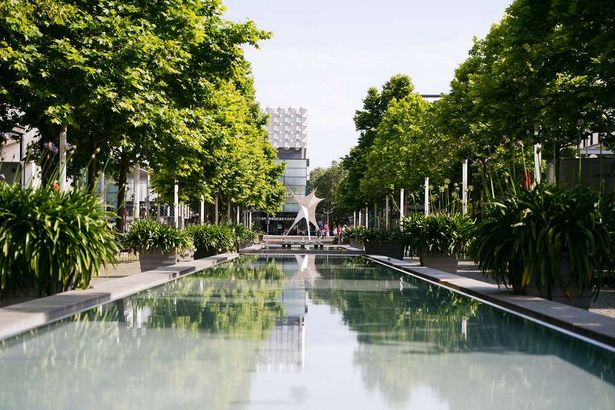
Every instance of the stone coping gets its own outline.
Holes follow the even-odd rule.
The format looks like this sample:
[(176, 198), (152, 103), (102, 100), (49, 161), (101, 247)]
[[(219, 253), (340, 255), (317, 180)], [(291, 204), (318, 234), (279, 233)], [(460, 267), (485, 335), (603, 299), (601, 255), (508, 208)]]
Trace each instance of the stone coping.
[(537, 297), (513, 294), (511, 290), (492, 284), (421, 266), (414, 263), (377, 255), (367, 255), (368, 258), (385, 265), (396, 268), (428, 281), (468, 295), (487, 303), (548, 326), (599, 345), (611, 351), (615, 351), (615, 319), (582, 309)]
[(228, 260), (236, 258), (238, 254), (228, 253), (180, 263), (157, 270), (142, 272), (115, 279), (98, 282), (88, 289), (77, 289), (0, 308), (0, 340), (8, 338), (67, 317), (79, 312), (105, 303), (124, 298), (133, 294), (167, 283), (187, 274), (194, 273)]

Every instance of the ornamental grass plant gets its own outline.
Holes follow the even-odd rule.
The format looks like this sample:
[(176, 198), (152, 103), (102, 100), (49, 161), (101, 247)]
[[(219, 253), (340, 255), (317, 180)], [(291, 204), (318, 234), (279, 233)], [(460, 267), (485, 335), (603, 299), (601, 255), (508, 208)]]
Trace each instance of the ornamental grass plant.
[(171, 226), (148, 219), (140, 219), (133, 223), (123, 240), (124, 247), (136, 251), (149, 251), (147, 252), (159, 251), (162, 253), (167, 253), (175, 251), (183, 251), (192, 249), (193, 244), (192, 239), (186, 231), (179, 230)]
[(252, 244), (256, 241), (258, 237), (257, 233), (247, 228), (241, 224), (231, 224), (230, 226), (233, 231), (235, 242), (235, 247), (238, 252), (242, 248), (243, 248)]
[(186, 228), (186, 232), (192, 240), (196, 249), (194, 258), (198, 258), (231, 251), (235, 248), (235, 232), (233, 227), (229, 225), (192, 225)]
[(550, 299), (555, 288), (561, 288), (567, 296), (582, 295), (588, 291), (591, 283), (609, 263), (612, 244), (607, 221), (603, 217), (600, 194), (587, 187), (563, 188), (552, 185), (542, 184), (530, 189), (516, 190), (503, 199), (489, 202), (483, 219), (473, 231), (476, 237), (471, 250), (484, 273), (492, 275), (498, 283), (511, 284), (516, 291), (521, 291), (530, 284), (537, 286), (541, 294)]
[(459, 255), (464, 253), (466, 248), (472, 237), (471, 233), (472, 221), (468, 216), (460, 214), (454, 213), (441, 212), (428, 215), (416, 214), (406, 217), (402, 221), (402, 230), (409, 253), (418, 256), (423, 254), (440, 255)]
[(118, 247), (112, 230), (109, 225), (112, 215), (102, 209), (98, 196), (88, 193), (83, 189), (77, 188), (69, 192), (59, 192), (48, 186), (34, 188), (0, 182), (0, 298), (18, 292), (29, 294), (35, 291), (40, 296), (76, 288), (87, 288), (93, 275), (97, 275), (101, 267), (114, 262), (118, 251)]
[(366, 239), (368, 232), (367, 228), (360, 226), (355, 227), (348, 227), (344, 229), (343, 234), (343, 239), (344, 243), (349, 243), (350, 240), (353, 239), (357, 241), (362, 242)]

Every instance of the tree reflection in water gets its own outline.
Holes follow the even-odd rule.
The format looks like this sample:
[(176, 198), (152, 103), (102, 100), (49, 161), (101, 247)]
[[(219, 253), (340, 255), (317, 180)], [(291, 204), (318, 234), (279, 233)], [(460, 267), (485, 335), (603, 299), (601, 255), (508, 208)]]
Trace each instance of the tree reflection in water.
[(248, 402), (252, 376), (256, 368), (259, 349), (278, 318), (284, 314), (280, 300), (282, 290), (283, 272), (273, 263), (262, 264), (246, 258), (203, 273), (186, 277), (167, 285), (72, 317), (49, 326), (0, 343), (0, 407), (17, 408), (118, 408), (119, 402), (121, 408), (204, 408), (203, 398), (207, 398), (206, 408), (241, 408)]
[[(260, 368), (279, 372), (277, 380), (267, 373), (266, 380), (284, 384), (291, 375), (299, 383), (303, 361), (303, 321), (306, 306), (305, 291), (307, 286), (312, 303), (327, 305), (343, 318), (344, 326), (331, 330), (333, 335), (351, 331), (357, 342), (350, 358), (339, 365), (361, 375), (361, 381), (349, 389), (373, 391), (389, 407), (406, 407), (427, 391), (451, 409), (510, 408), (612, 408), (615, 363), (612, 354), (502, 312), (436, 286), (431, 286), (361, 258), (290, 256), (292, 257), (244, 258), (76, 316), (0, 343), (0, 408), (118, 408), (170, 408), (240, 409), (249, 407), (251, 385)], [(306, 359), (320, 362), (325, 370), (331, 364), (326, 357)], [(308, 334), (320, 332), (318, 320), (308, 326)], [(329, 309), (318, 309), (313, 316), (325, 317)], [(314, 350), (322, 351), (325, 341)]]
[[(368, 389), (377, 389), (392, 403), (402, 406), (409, 401), (413, 391), (427, 386), (453, 409), (487, 408), (490, 399), (493, 408), (560, 408), (564, 404), (589, 396), (598, 408), (608, 408), (612, 403), (615, 380), (615, 355), (493, 308), (461, 295), (402, 274), (403, 290), (392, 284), (400, 279), (400, 273), (382, 267), (363, 258), (356, 258), (337, 265), (317, 258), (316, 267), (320, 275), (310, 293), (313, 303), (329, 305), (341, 313), (345, 324), (357, 334), (358, 346), (354, 356), (355, 364), (361, 368), (363, 381)], [(557, 369), (568, 370), (576, 366), (593, 375), (581, 379), (558, 374)], [(370, 281), (370, 286), (349, 285), (349, 281)], [(572, 399), (562, 399), (579, 390), (585, 392)], [(334, 286), (341, 281), (345, 286)]]

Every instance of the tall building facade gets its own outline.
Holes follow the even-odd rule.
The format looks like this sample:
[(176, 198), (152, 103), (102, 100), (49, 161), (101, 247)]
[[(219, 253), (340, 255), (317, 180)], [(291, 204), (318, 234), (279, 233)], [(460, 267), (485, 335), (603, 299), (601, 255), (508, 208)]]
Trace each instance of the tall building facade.
[(276, 162), (286, 164), (286, 168), (281, 180), (286, 188), (286, 198), (282, 211), (275, 215), (261, 215), (261, 229), (271, 234), (281, 234), (290, 227), (299, 209), (297, 202), (293, 195), (301, 197), (306, 195), (309, 161), (307, 157), (307, 110), (303, 108), (274, 108), (268, 107), (265, 111), (269, 116), (269, 121), (267, 127), (270, 142), (277, 151), (277, 157)]

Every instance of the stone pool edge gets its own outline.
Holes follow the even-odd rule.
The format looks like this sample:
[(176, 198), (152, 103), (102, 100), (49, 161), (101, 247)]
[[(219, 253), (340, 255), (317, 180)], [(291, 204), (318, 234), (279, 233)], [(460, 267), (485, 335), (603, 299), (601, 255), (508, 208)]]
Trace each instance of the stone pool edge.
[(94, 287), (87, 289), (77, 289), (29, 301), (0, 308), (0, 341), (62, 319), (84, 310), (106, 303), (121, 299), (137, 293), (172, 281), (184, 276), (201, 271), (220, 263), (234, 259), (240, 255), (236, 253), (227, 253), (191, 261), (181, 262), (163, 269), (147, 271), (99, 283)]
[(551, 326), (603, 345), (615, 351), (615, 319), (570, 306), (536, 297), (520, 295), (515, 295), (510, 291), (492, 284), (416, 265), (402, 260), (376, 255), (365, 255), (370, 259), (385, 265), (393, 267), (426, 280), (463, 293), (522, 316), (537, 320)]

